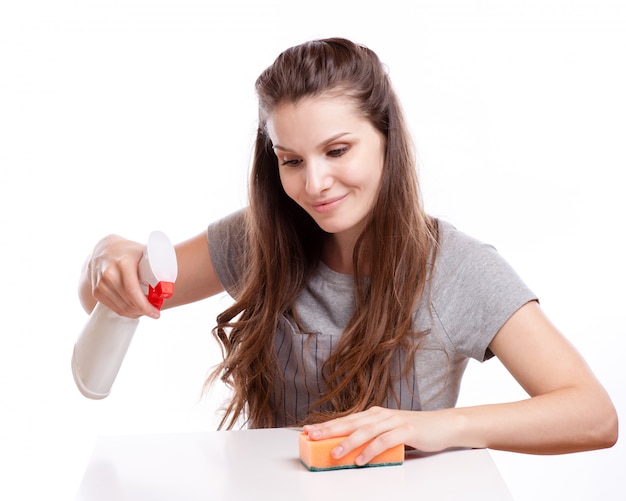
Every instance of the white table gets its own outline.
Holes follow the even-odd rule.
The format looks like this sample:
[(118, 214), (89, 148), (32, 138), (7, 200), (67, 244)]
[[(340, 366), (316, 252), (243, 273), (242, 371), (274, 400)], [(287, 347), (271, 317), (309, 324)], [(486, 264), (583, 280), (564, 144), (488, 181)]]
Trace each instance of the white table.
[(266, 500), (323, 501), (336, 500), (349, 501), (418, 499), (423, 500), (456, 500), (505, 501), (513, 499), (487, 450), (459, 450), (430, 455), (408, 453), (403, 465), (317, 472), (310, 472), (300, 463), (298, 453), (298, 432), (291, 429), (269, 429), (175, 434), (99, 437), (79, 489), (77, 501), (117, 501)]

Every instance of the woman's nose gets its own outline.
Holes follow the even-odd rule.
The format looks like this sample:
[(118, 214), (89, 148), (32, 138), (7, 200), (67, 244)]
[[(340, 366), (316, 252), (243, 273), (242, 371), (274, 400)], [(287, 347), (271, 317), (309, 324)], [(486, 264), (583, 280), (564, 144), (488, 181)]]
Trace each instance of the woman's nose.
[(306, 183), (305, 187), (307, 194), (314, 196), (318, 195), (330, 187), (332, 183), (332, 179), (327, 165), (322, 161), (313, 161), (315, 162), (308, 161), (306, 168)]

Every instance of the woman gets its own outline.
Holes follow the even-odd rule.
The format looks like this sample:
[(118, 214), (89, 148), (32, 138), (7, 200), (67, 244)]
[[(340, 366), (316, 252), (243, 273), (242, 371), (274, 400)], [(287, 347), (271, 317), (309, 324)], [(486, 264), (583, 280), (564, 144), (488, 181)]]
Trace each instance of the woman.
[[(451, 447), (483, 447), (533, 453), (561, 453), (613, 446), (617, 438), (617, 415), (608, 396), (580, 356), (543, 314), (536, 297), (492, 248), (425, 214), (421, 203), (412, 146), (395, 93), (379, 59), (371, 50), (341, 38), (308, 42), (285, 51), (258, 79), (259, 123), (251, 178), (249, 207), (210, 226), (208, 230), (176, 247), (179, 269), (175, 295), (165, 303), (166, 308), (193, 302), (226, 290), (236, 301), (218, 317), (215, 333), (223, 348), (224, 360), (209, 382), (219, 377), (235, 390), (221, 425), (231, 427), (242, 421), (253, 427), (302, 426), (312, 439), (347, 436), (333, 452), (338, 458), (374, 438), (355, 463), (364, 464), (386, 448), (402, 443), (423, 451), (436, 451)], [(136, 272), (143, 245), (111, 235), (98, 243), (85, 265), (81, 280), (81, 301), (88, 312), (98, 300), (125, 316), (159, 315), (142, 294)], [(462, 374), (470, 356), (481, 361), (496, 355), (531, 397), (523, 401), (455, 409)]]

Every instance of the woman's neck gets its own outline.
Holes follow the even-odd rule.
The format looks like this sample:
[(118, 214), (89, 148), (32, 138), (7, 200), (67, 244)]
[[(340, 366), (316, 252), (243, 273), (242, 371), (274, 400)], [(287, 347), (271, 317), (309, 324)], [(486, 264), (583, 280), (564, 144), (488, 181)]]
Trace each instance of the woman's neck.
[(354, 234), (350, 235), (342, 232), (342, 234), (334, 234), (329, 236), (324, 245), (322, 252), (322, 261), (332, 270), (340, 273), (354, 275), (353, 260), (354, 249), (360, 234)]

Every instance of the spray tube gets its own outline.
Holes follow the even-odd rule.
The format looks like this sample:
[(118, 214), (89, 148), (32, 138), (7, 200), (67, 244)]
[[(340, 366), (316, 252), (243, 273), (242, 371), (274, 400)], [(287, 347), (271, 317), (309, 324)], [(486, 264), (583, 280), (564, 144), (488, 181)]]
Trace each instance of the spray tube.
[[(75, 344), (72, 359), (72, 371), (76, 385), (83, 395), (92, 399), (102, 399), (109, 395), (113, 383), (118, 373), (140, 319), (120, 316), (102, 304), (98, 302)], [(160, 309), (165, 299), (171, 297), (178, 270), (175, 251), (168, 237), (162, 232), (154, 231), (149, 235), (148, 242), (138, 268), (138, 275), (142, 288), (148, 299), (154, 306)]]

